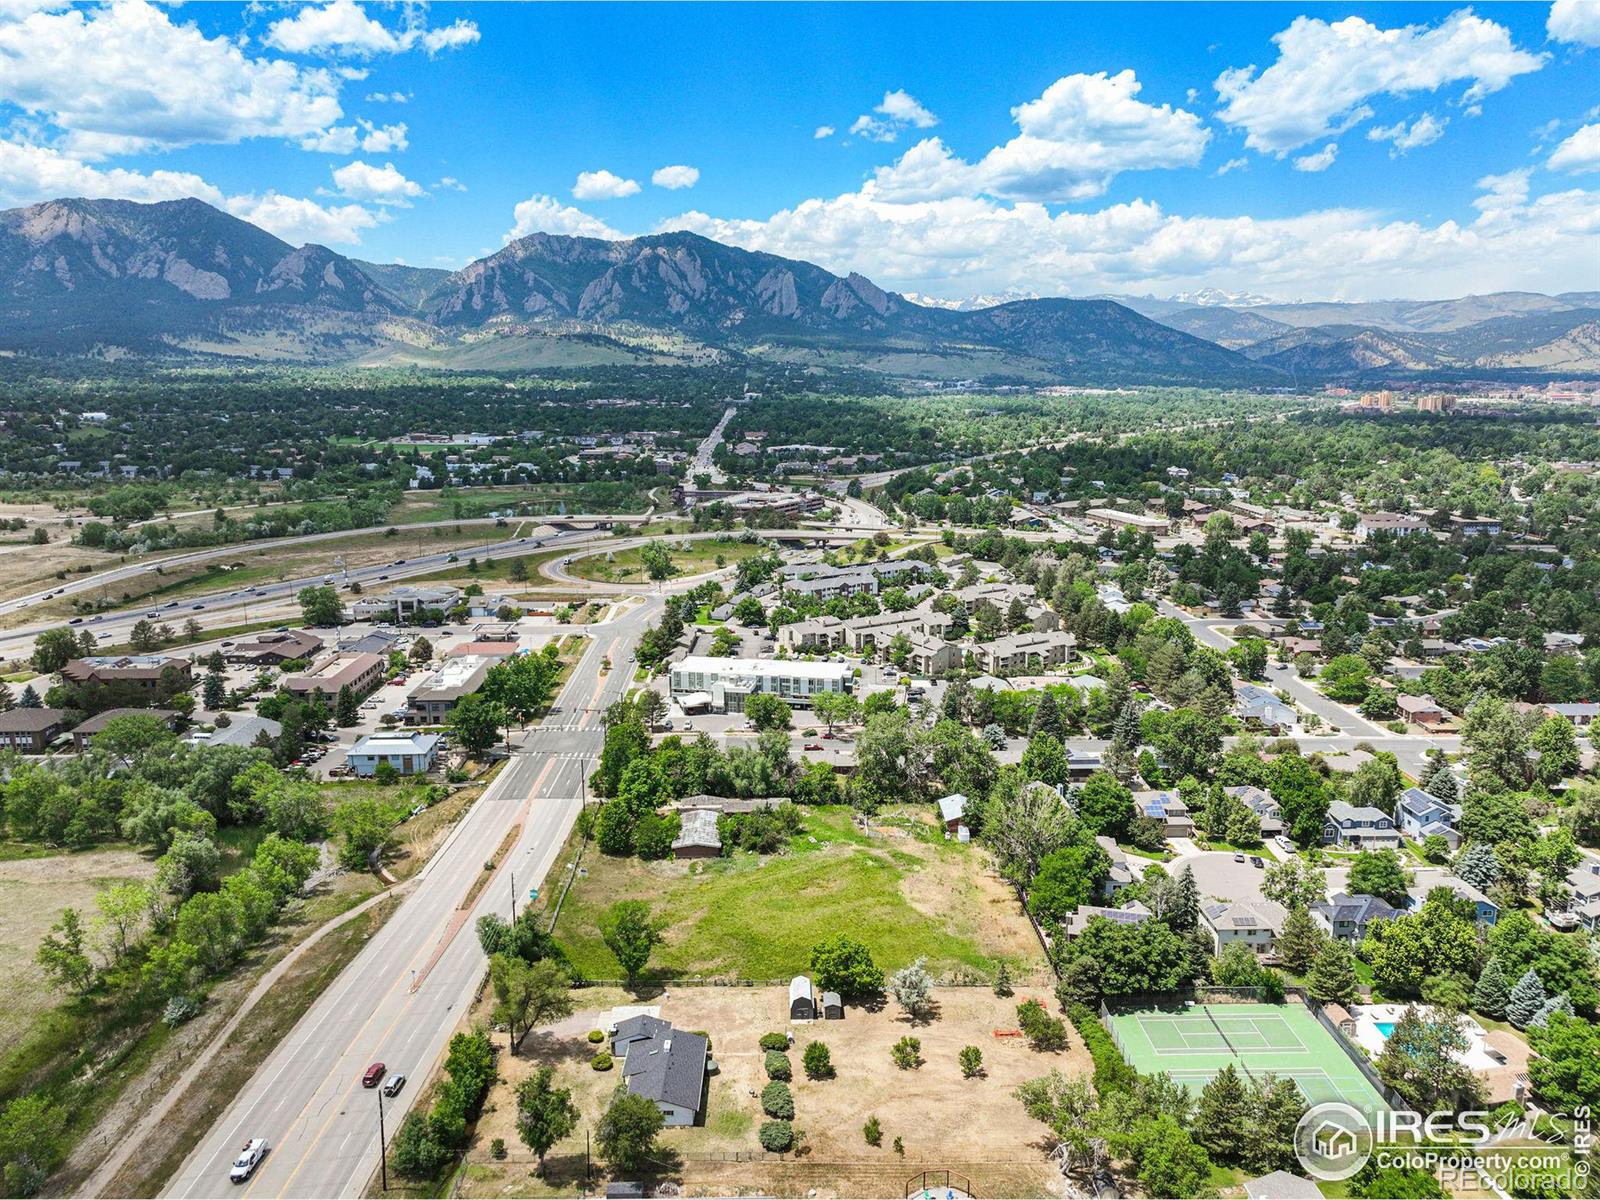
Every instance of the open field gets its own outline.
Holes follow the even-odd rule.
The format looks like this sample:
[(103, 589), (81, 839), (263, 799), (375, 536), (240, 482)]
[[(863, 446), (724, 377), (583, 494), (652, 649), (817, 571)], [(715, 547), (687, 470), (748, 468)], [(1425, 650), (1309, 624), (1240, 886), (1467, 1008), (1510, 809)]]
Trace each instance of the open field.
[[(0, 1017), (0, 1055), (10, 1051), (20, 1042), (32, 1024), (60, 999), (34, 958), (40, 942), (67, 907), (76, 907), (88, 919), (94, 911), (94, 896), (100, 889), (125, 881), (149, 881), (155, 877), (155, 859), (130, 848), (102, 848), (75, 853), (49, 853), (0, 861), (0, 975), (4, 1002)], [(17, 848), (31, 853), (33, 847)]]
[[(759, 555), (765, 550), (760, 544), (733, 539), (703, 538), (679, 546), (668, 543), (671, 559), (677, 575), (695, 575)], [(599, 552), (575, 558), (569, 570), (573, 576), (599, 582), (647, 582), (648, 578), (641, 557), (641, 546), (628, 549)]]
[[(843, 1021), (789, 1024), (786, 988), (683, 987), (644, 1000), (680, 1028), (706, 1031), (720, 1072), (710, 1077), (703, 1124), (663, 1131), (661, 1145), (681, 1158), (681, 1171), (672, 1173), (686, 1195), (903, 1196), (905, 1180), (923, 1169), (949, 1168), (971, 1176), (976, 1193), (986, 1196), (1036, 1196), (1054, 1193), (1056, 1177), (1040, 1146), (1043, 1127), (1028, 1119), (1011, 1093), (1018, 1084), (1054, 1068), (1073, 1075), (1091, 1070), (1089, 1057), (1074, 1034), (1066, 1052), (1036, 1053), (1020, 1038), (995, 1035), (1015, 1028), (1015, 1005), (1032, 995), (1026, 988), (1005, 1000), (983, 987), (937, 989), (939, 1012), (932, 1022), (913, 1026), (892, 1003), (876, 1011), (850, 1006)], [(579, 993), (580, 1014), (526, 1036), (517, 1056), (501, 1053), (499, 1074), (460, 1181), (460, 1195), (476, 1197), (571, 1195), (583, 1179), (585, 1126), (593, 1126), (620, 1080), (620, 1071), (596, 1072), (587, 1063), (594, 1050), (585, 1031), (608, 1024), (611, 1005), (638, 1002), (617, 989), (587, 989)], [(582, 1116), (577, 1132), (551, 1150), (544, 1181), (532, 1177), (533, 1158), (516, 1136), (514, 1086), (541, 1065), (556, 1066), (559, 1086), (570, 1087)], [(769, 1030), (793, 1032), (795, 1128), (803, 1133), (803, 1153), (772, 1156), (761, 1151), (755, 1135), (764, 1118), (758, 1096), (766, 1081), (758, 1038)], [(809, 1081), (800, 1068), (801, 1050), (812, 1039), (828, 1044), (837, 1074), (832, 1080)], [(891, 1065), (890, 1046), (906, 1034), (921, 1039), (922, 1066), (904, 1071)], [(984, 1074), (963, 1079), (956, 1055), (967, 1044), (982, 1049)], [(860, 1130), (869, 1115), (879, 1117), (882, 1146), (867, 1146)], [(490, 1157), (490, 1143), (502, 1137), (511, 1154), (501, 1162)], [(892, 1148), (902, 1138), (903, 1157)]]
[[(947, 843), (924, 813), (917, 834), (879, 823), (869, 837), (855, 828), (853, 809), (837, 807), (805, 810), (803, 829), (785, 854), (763, 857), (748, 853), (694, 863), (608, 858), (589, 847), (583, 859), (588, 875), (577, 880), (563, 906), (555, 932), (581, 977), (615, 979), (621, 971), (597, 932), (598, 917), (616, 900), (643, 897), (668, 924), (664, 942), (653, 955), (650, 970), (655, 977), (785, 978), (807, 969), (812, 946), (845, 928), (868, 946), (879, 966), (892, 970), (925, 955), (935, 976), (964, 972), (985, 978), (1004, 960), (1021, 979), (1043, 965), (1040, 949), (1009, 888), (992, 872), (987, 852), (971, 844)], [(578, 847), (574, 839), (558, 862), (569, 862)], [(540, 903), (550, 903), (559, 890), (552, 886)]]

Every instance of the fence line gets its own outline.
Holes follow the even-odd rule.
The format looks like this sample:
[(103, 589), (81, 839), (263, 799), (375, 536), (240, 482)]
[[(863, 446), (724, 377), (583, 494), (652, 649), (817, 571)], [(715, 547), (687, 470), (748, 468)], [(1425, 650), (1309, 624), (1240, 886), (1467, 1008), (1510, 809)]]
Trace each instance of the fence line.
[[(573, 988), (616, 987), (623, 988), (642, 985), (657, 987), (716, 987), (739, 988), (766, 987), (788, 987), (794, 977), (772, 978), (705, 977), (661, 978), (652, 977), (631, 982), (622, 978), (582, 978), (572, 981)], [(992, 989), (994, 980), (962, 975), (947, 977), (932, 977), (933, 986), (944, 988), (971, 988)], [(1046, 973), (1034, 971), (1021, 978), (1013, 977), (1011, 985), (1027, 987), (1048, 985), (1050, 978)]]
[(1383, 1081), (1364, 1052), (1352, 1043), (1342, 1029), (1324, 1012), (1321, 1003), (1302, 993), (1304, 1005), (1321, 1026), (1331, 1034), (1336, 1043), (1362, 1075), (1392, 1109), (1401, 1112), (1411, 1112), (1409, 1104)]

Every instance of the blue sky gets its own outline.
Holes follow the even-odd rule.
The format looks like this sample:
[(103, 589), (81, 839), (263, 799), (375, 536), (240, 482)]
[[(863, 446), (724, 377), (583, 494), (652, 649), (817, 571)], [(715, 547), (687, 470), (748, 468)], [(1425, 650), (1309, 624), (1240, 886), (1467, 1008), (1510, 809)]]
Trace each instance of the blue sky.
[(864, 273), (886, 286), (951, 299), (977, 294), (1187, 293), (1210, 287), (1288, 299), (1442, 295), (1507, 288), (1600, 291), (1600, 0), (1467, 7), (1389, 4), (825, 5), (321, 4), (80, 5), (0, 0), (0, 204), (10, 207), (60, 195), (201, 196), (296, 243), (314, 239), (359, 257), (456, 267), (534, 229), (618, 237), (676, 228)]

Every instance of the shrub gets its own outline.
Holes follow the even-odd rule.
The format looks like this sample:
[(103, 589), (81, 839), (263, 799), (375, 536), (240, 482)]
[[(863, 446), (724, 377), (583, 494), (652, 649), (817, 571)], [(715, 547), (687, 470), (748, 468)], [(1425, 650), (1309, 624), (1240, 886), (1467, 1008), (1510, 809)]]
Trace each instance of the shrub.
[(893, 1143), (893, 1150), (897, 1155), (904, 1156), (905, 1152), (902, 1136), (895, 1136)]
[(760, 1039), (759, 1046), (764, 1051), (787, 1051), (789, 1044), (786, 1034), (770, 1032), (763, 1035)]
[(597, 1044), (605, 1041), (605, 1036), (604, 1031), (598, 1030), (591, 1030), (587, 1035), (587, 1039), (590, 1043)]
[(775, 1051), (769, 1051), (765, 1056), (765, 1068), (769, 1079), (787, 1082), (792, 1078), (792, 1070), (790, 1061), (785, 1054)]
[(978, 1075), (982, 1069), (982, 1052), (978, 1047), (969, 1045), (963, 1048), (958, 1055), (958, 1061), (964, 1078), (972, 1078)]
[(813, 1041), (808, 1044), (803, 1055), (803, 1068), (807, 1077), (813, 1080), (831, 1079), (836, 1073), (831, 1061), (831, 1053), (828, 1046), (822, 1042)]
[(863, 1126), (863, 1137), (867, 1144), (876, 1147), (881, 1145), (882, 1139), (881, 1125), (876, 1115), (870, 1115)]
[(1061, 1019), (1051, 1016), (1040, 1002), (1029, 999), (1017, 1007), (1017, 1014), (1020, 1027), (1034, 1049), (1042, 1051), (1054, 1051), (1063, 1049), (1068, 1045), (1065, 1025)]
[(507, 1153), (504, 1138), (497, 1138), (492, 1139), (491, 1148), (491, 1156), (498, 1160), (504, 1159)]
[(1068, 1010), (1068, 1015), (1092, 1058), (1094, 1065), (1092, 1081), (1096, 1091), (1101, 1096), (1130, 1091), (1137, 1080), (1137, 1073), (1125, 1059), (1108, 1032), (1089, 1008), (1083, 1005), (1075, 1005)]
[(792, 1119), (795, 1111), (792, 1093), (788, 1085), (781, 1081), (774, 1080), (766, 1085), (761, 1094), (762, 1111), (769, 1117), (785, 1120)]
[(602, 1051), (594, 1056), (591, 1060), (591, 1066), (593, 1070), (601, 1072), (610, 1070), (614, 1066), (612, 1055), (608, 1052)]
[(902, 1069), (912, 1069), (920, 1065), (920, 1039), (909, 1036), (904, 1036), (891, 1048), (891, 1056), (896, 1066)]
[(762, 1123), (758, 1135), (761, 1146), (769, 1152), (782, 1152), (788, 1150), (793, 1143), (794, 1138), (792, 1124), (787, 1120), (773, 1120)]
[(170, 1027), (175, 1027), (193, 1018), (200, 1011), (200, 1002), (194, 998), (186, 995), (173, 996), (167, 1003), (163, 1013), (163, 1022)]

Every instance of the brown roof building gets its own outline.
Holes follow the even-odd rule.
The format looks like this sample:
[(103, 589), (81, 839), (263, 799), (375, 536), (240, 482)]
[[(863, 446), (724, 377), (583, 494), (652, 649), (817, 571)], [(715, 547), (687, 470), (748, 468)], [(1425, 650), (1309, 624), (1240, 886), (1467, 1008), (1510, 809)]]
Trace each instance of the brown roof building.
[(33, 708), (19, 707), (0, 714), (0, 747), (14, 750), (21, 753), (42, 753), (66, 726), (66, 715), (63, 710), (39, 707)]
[(276, 666), (288, 661), (309, 658), (321, 651), (324, 644), (321, 639), (303, 630), (280, 630), (262, 634), (254, 640), (241, 643), (231, 648), (226, 655), (227, 661), (262, 666)]
[(385, 661), (380, 655), (368, 653), (335, 653), (320, 660), (307, 671), (288, 676), (283, 685), (297, 698), (310, 699), (320, 694), (329, 709), (333, 707), (341, 690), (347, 686), (356, 698), (363, 697), (375, 689), (383, 680)]
[(65, 664), (59, 673), (70, 683), (128, 687), (156, 691), (170, 671), (177, 679), (186, 682), (193, 678), (189, 661), (182, 658), (158, 655), (126, 655), (122, 656), (97, 656), (74, 659)]
[(72, 731), (75, 748), (80, 751), (87, 749), (91, 737), (104, 731), (111, 722), (121, 717), (145, 717), (159, 719), (169, 727), (173, 726), (178, 716), (174, 710), (147, 708), (112, 708), (104, 711), (84, 721)]

